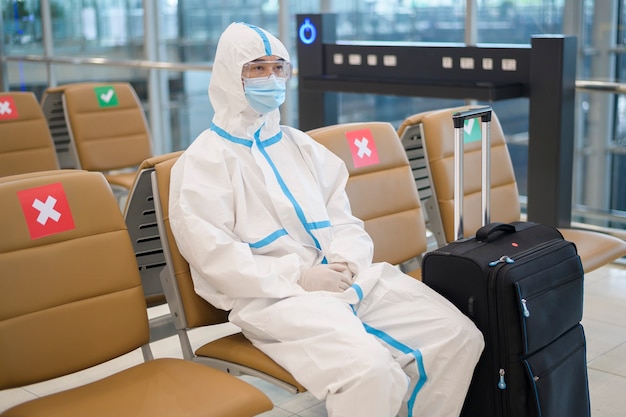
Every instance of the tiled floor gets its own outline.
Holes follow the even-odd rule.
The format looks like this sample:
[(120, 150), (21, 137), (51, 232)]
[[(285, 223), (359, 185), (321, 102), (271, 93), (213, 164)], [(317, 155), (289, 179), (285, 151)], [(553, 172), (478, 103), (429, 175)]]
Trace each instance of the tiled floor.
[[(626, 417), (626, 266), (612, 265), (587, 274), (585, 284), (585, 306), (583, 323), (586, 331), (590, 392), (592, 404), (592, 417)], [(0, 391), (0, 412), (15, 404), (102, 377), (141, 361), (142, 357), (140, 351), (135, 351), (109, 363), (69, 376), (19, 389)], [(271, 411), (263, 414), (262, 417), (286, 417), (290, 416), (311, 417), (327, 417), (323, 402), (316, 399), (307, 393), (293, 395), (268, 383), (252, 378), (245, 378), (265, 392), (273, 401), (276, 407)], [(170, 337), (153, 343), (152, 347), (155, 357), (181, 357), (177, 337)], [(196, 332), (191, 343), (204, 339), (207, 333)], [(224, 326), (217, 331), (221, 335), (232, 331), (232, 327)], [(150, 313), (157, 314), (157, 310)]]

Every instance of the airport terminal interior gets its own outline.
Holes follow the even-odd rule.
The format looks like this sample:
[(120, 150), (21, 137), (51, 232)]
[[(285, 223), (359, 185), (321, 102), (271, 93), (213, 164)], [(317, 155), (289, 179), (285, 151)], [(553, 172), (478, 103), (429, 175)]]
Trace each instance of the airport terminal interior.
[[(68, 84), (91, 83), (128, 89), (128, 96), (139, 103), (137, 120), (145, 120), (150, 145), (141, 160), (185, 150), (200, 133), (209, 127), (213, 113), (207, 94), (218, 37), (231, 22), (242, 21), (263, 27), (278, 37), (289, 50), (294, 71), (288, 86), (286, 103), (281, 107), (282, 123), (307, 131), (331, 124), (379, 121), (390, 123), (401, 135), (403, 122), (419, 113), (467, 105), (492, 107), (501, 126), (514, 171), (522, 218), (603, 233), (626, 241), (626, 0), (231, 0), (0, 0), (0, 98), (4, 92), (32, 92), (50, 124), (62, 98), (70, 102)], [(626, 417), (626, 257), (620, 257), (585, 274), (583, 324), (587, 340), (587, 358), (592, 417)], [(50, 381), (0, 391), (0, 412), (28, 400), (92, 381), (143, 361), (142, 351), (136, 350), (112, 361)], [(327, 417), (324, 403), (307, 392), (296, 393), (256, 376), (245, 375), (239, 377), (264, 391), (274, 403), (274, 409), (259, 415), (270, 417)], [(153, 303), (147, 313), (156, 324), (150, 342), (154, 357), (184, 358), (167, 303)], [(189, 334), (192, 347), (238, 332), (234, 325), (224, 323), (211, 328), (193, 329)], [(428, 250), (442, 245), (435, 224), (428, 234)], [(114, 187), (122, 211), (127, 203), (128, 191)], [(415, 182), (423, 202), (430, 191)], [(556, 48), (544, 59), (540, 54), (545, 45)], [(71, 151), (58, 157), (70, 167)], [(0, 124), (6, 109), (0, 101)], [(409, 63), (398, 69), (396, 60)], [(541, 153), (551, 158), (547, 167)], [(51, 125), (53, 137), (60, 125)], [(315, 62), (328, 60), (322, 69)], [(437, 66), (427, 64), (434, 55)], [(326, 26), (309, 29), (321, 21)]]

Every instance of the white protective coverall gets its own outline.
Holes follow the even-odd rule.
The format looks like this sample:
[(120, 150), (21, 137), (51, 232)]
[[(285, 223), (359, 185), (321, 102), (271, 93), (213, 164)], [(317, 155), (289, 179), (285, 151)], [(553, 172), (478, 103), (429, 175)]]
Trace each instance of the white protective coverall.
[[(352, 216), (346, 192), (347, 170), (339, 158), (299, 130), (279, 125), (279, 110), (260, 115), (247, 104), (242, 85), (241, 73), (243, 64), (263, 56), (277, 56), (289, 60), (288, 53), (280, 41), (262, 29), (242, 23), (233, 23), (225, 30), (218, 43), (209, 94), (215, 113), (211, 128), (200, 134), (174, 165), (171, 176), (170, 216), (172, 231), (183, 255), (188, 260), (197, 293), (215, 306), (230, 311), (230, 319), (259, 348), (287, 370), (317, 398), (325, 398), (329, 417), (458, 416), (476, 363), (483, 348), (483, 338), (472, 322), (440, 295), (386, 263), (372, 264), (373, 245), (360, 220)], [(354, 285), (343, 292), (306, 291), (297, 283), (305, 271), (323, 262), (344, 262), (355, 275)]]

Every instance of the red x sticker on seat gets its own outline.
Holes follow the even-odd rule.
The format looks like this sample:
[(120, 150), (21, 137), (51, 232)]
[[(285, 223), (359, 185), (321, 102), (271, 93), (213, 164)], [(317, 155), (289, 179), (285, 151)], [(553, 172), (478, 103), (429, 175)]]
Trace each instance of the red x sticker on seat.
[(4, 120), (15, 119), (19, 117), (18, 113), (13, 97), (9, 96), (0, 96), (0, 121)]
[(31, 239), (35, 239), (54, 234), (74, 229), (75, 227), (74, 221), (62, 183), (55, 183), (39, 187), (18, 191), (18, 195), (29, 231)]
[(377, 164), (379, 163), (379, 159), (375, 142), (372, 134), (369, 129), (362, 129), (360, 130), (350, 131), (345, 134), (349, 144), (355, 169), (356, 168)]

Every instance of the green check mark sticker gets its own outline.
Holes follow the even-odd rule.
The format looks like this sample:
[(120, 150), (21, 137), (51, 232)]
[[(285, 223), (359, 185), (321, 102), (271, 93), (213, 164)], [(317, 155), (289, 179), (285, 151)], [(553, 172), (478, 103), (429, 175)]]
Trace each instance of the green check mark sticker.
[(468, 143), (481, 140), (482, 133), (481, 132), (481, 124), (479, 118), (472, 118), (470, 119), (466, 119), (464, 123), (464, 143)]
[(118, 98), (115, 92), (115, 89), (111, 86), (99, 86), (94, 88), (94, 90), (100, 107), (111, 107), (119, 105)]

